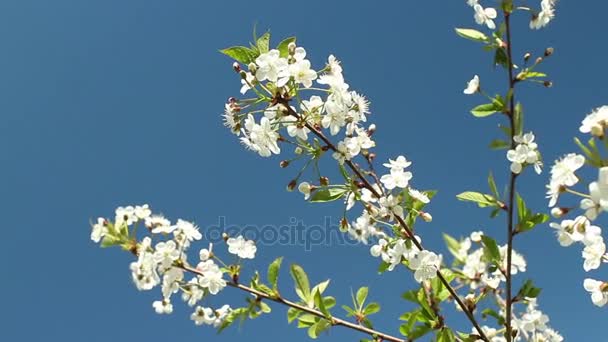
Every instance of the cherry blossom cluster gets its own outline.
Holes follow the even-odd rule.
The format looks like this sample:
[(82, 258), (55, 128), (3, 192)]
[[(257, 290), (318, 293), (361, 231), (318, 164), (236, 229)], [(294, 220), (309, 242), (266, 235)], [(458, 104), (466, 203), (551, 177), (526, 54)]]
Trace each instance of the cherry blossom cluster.
[(536, 136), (530, 131), (529, 133), (514, 136), (513, 139), (516, 144), (515, 148), (507, 151), (507, 158), (511, 163), (510, 170), (515, 174), (521, 173), (524, 167), (528, 165), (533, 165), (536, 173), (539, 174), (542, 172), (542, 163), (537, 143), (534, 141)]
[[(408, 169), (412, 163), (402, 155), (383, 164), (386, 172), (367, 185), (346, 170), (344, 165), (360, 157), (371, 164), (373, 157), (369, 150), (377, 144), (371, 139), (376, 127), (373, 123), (366, 128), (362, 127), (370, 113), (367, 98), (350, 89), (343, 76), (343, 69), (339, 60), (330, 55), (324, 68), (317, 72), (312, 69), (305, 49), (291, 42), (285, 56), (277, 48), (261, 54), (247, 66), (248, 72), (237, 62), (234, 67), (241, 76), (241, 93), (255, 92), (256, 98), (239, 100), (231, 97), (223, 115), (225, 125), (238, 136), (245, 147), (265, 157), (281, 153), (281, 146), (288, 144), (294, 146), (295, 158), (281, 162), (281, 166), (286, 167), (301, 158), (308, 159), (296, 178), (290, 185), (290, 189), (297, 187), (306, 200), (317, 201), (344, 199), (346, 214), (359, 202), (363, 208), (361, 215), (350, 221), (345, 215), (341, 227), (354, 239), (366, 245), (372, 239), (380, 239), (393, 249), (389, 270), (406, 259), (419, 281), (434, 277), (442, 257), (429, 251), (422, 251), (408, 243), (416, 251), (397, 251), (406, 244), (404, 238), (392, 240), (393, 226), (411, 212), (427, 221), (431, 221), (433, 216), (421, 209), (431, 201), (427, 193), (412, 188), (409, 184), (414, 175)], [(342, 184), (329, 184), (329, 179), (320, 174), (318, 161), (327, 150), (340, 166), (346, 181)], [(313, 163), (319, 182), (299, 181), (305, 170)], [(339, 141), (332, 143), (327, 141), (336, 136)], [(361, 172), (372, 173), (353, 165)]]
[[(530, 29), (540, 29), (548, 25), (552, 21), (555, 16), (555, 7), (557, 0), (540, 0), (540, 11), (535, 11), (530, 8), (522, 6), (516, 8), (529, 11), (533, 14), (530, 22)], [(494, 21), (497, 17), (497, 9), (490, 7), (483, 7), (479, 0), (467, 0), (467, 4), (473, 8), (474, 12), (474, 18), (477, 24), (486, 26), (491, 30), (496, 30), (496, 25)]]
[[(588, 146), (576, 140), (585, 155), (570, 153), (555, 161), (551, 169), (551, 176), (547, 189), (547, 194), (552, 215), (556, 218), (564, 218), (561, 223), (551, 223), (550, 227), (554, 228), (560, 245), (565, 247), (577, 244), (582, 245), (583, 269), (588, 272), (597, 269), (604, 263), (608, 263), (608, 256), (601, 228), (595, 222), (600, 214), (608, 209), (608, 168), (604, 166), (595, 141), (606, 143), (604, 131), (608, 124), (608, 106), (603, 106), (594, 110), (584, 118), (579, 129), (581, 133), (591, 134)], [(584, 284), (585, 289), (591, 293), (592, 300), (595, 305), (604, 306), (608, 301), (608, 283), (592, 279), (585, 279)], [(578, 191), (574, 188), (579, 182), (579, 178), (575, 173), (586, 164), (598, 168), (598, 178), (588, 184), (587, 191)], [(559, 197), (566, 192), (580, 198), (578, 205), (573, 207), (558, 205)], [(574, 213), (578, 208), (582, 213), (573, 218), (565, 218), (565, 216)]]
[[(455, 246), (451, 246), (450, 251), (453, 255), (455, 259), (455, 267), (461, 267), (459, 270), (465, 278), (460, 279), (468, 284), (471, 290), (484, 290), (487, 288), (494, 290), (498, 289), (501, 282), (505, 282), (506, 264), (506, 255), (507, 245), (499, 246), (500, 258), (503, 264), (498, 268), (493, 266), (484, 253), (484, 250), (481, 244), (484, 233), (481, 231), (475, 231), (470, 234), (470, 236), (463, 239)], [(515, 274), (526, 271), (527, 264), (523, 256), (513, 250), (511, 269), (511, 274)], [(479, 248), (472, 248), (475, 246)]]
[[(548, 326), (549, 317), (537, 308), (537, 302), (536, 298), (523, 298), (526, 305), (525, 311), (521, 312), (519, 316), (514, 315), (512, 321), (513, 326), (517, 333), (513, 341), (550, 342), (560, 342), (565, 339), (556, 331)], [(491, 342), (506, 342), (507, 340), (504, 336), (504, 329), (498, 329), (484, 325), (482, 328), (487, 335)], [(500, 313), (504, 316), (504, 311)]]
[[(482, 238), (484, 234), (482, 231), (474, 231), (470, 236), (448, 245), (455, 259), (454, 268), (461, 276), (458, 281), (469, 285), (470, 291), (465, 298), (470, 305), (476, 305), (478, 301), (488, 293), (493, 293), (499, 307), (504, 308), (505, 303), (500, 295), (500, 284), (505, 281), (506, 257), (507, 245), (499, 247), (501, 266), (497, 267), (493, 266), (486, 257), (482, 244)], [(564, 339), (554, 330), (547, 326), (549, 317), (537, 309), (536, 298), (525, 297), (520, 299), (527, 304), (525, 311), (521, 312), (519, 316), (513, 314), (513, 329), (519, 331), (514, 341), (550, 341), (559, 342)], [(512, 254), (511, 275), (526, 272), (527, 263), (522, 255), (513, 250)], [(485, 325), (482, 329), (492, 341), (506, 341), (503, 330), (493, 328)], [(504, 309), (499, 314), (505, 316)], [(457, 306), (457, 310), (462, 310)]]
[(375, 257), (380, 257), (388, 266), (387, 270), (392, 271), (396, 266), (405, 262), (414, 273), (415, 280), (420, 283), (435, 278), (437, 271), (441, 265), (442, 259), (441, 255), (436, 255), (435, 253), (425, 250), (421, 251), (411, 245), (411, 242), (400, 238), (395, 239), (390, 242), (383, 238), (376, 244), (372, 246), (370, 250), (371, 255)]
[[(135, 254), (138, 259), (130, 264), (131, 275), (135, 287), (141, 291), (148, 291), (160, 286), (162, 299), (153, 302), (152, 306), (157, 314), (171, 314), (173, 310), (172, 296), (180, 292), (182, 300), (189, 306), (194, 308), (191, 318), (196, 325), (208, 325), (219, 327), (232, 310), (228, 304), (216, 309), (199, 305), (206, 297), (217, 294), (228, 285), (224, 277), (227, 272), (225, 265), (213, 252), (213, 243), (199, 251), (195, 267), (191, 267), (187, 257), (187, 252), (193, 241), (201, 240), (202, 236), (197, 226), (190, 222), (180, 219), (173, 223), (161, 215), (153, 214), (148, 205), (119, 207), (115, 211), (114, 221), (100, 217), (92, 227), (91, 240), (105, 247), (119, 245)], [(257, 249), (254, 242), (239, 236), (225, 239), (229, 253), (234, 255), (239, 259), (253, 259)], [(137, 229), (140, 224), (150, 234), (137, 242)], [(189, 269), (196, 269), (195, 275), (187, 279)], [(218, 265), (215, 261), (219, 261), (222, 266)]]

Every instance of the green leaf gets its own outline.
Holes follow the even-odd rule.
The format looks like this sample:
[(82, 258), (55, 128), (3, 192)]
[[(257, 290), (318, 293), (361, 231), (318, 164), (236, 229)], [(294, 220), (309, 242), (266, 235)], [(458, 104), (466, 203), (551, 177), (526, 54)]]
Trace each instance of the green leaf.
[(521, 135), (523, 132), (523, 122), (524, 118), (523, 109), (522, 103), (518, 102), (515, 107), (515, 111), (513, 120), (514, 122), (514, 131), (515, 135)]
[(497, 48), (496, 49), (494, 60), (494, 64), (497, 65), (503, 66), (504, 68), (508, 68), (509, 63), (508, 60), (508, 56), (505, 48), (499, 48), (501, 47)]
[(488, 37), (483, 33), (474, 29), (460, 28), (455, 28), (456, 33), (460, 36), (466, 39), (479, 42), (486, 42), (488, 41)]
[(302, 267), (296, 264), (291, 265), (290, 272), (295, 284), (296, 288), (296, 292), (303, 301), (309, 301), (310, 297), (311, 297), (309, 281), (307, 276), (305, 272)]
[(377, 303), (373, 302), (369, 304), (363, 309), (364, 316), (365, 315), (370, 315), (376, 313), (380, 311), (380, 305)]
[(314, 299), (315, 305), (323, 315), (327, 318), (331, 318), (331, 314), (325, 306), (325, 304), (320, 292), (317, 290), (318, 291), (314, 291)]
[(288, 47), (291, 42), (296, 42), (296, 37), (289, 37), (280, 42), (278, 46), (277, 47), (277, 51), (278, 49), (280, 53), (280, 57), (287, 57), (288, 55)]
[(247, 65), (253, 62), (258, 55), (257, 52), (249, 48), (241, 46), (236, 46), (220, 50), (220, 52), (232, 58), (238, 62)]
[(269, 51), (270, 39), (270, 32), (267, 32), (257, 39), (256, 44), (257, 47), (260, 53), (261, 54), (265, 53)]
[(490, 237), (486, 235), (482, 235), (481, 239), (484, 247), (484, 254), (488, 260), (494, 263), (499, 265), (501, 261), (500, 252), (497, 244), (495, 240)]
[(295, 308), (289, 308), (287, 312), (287, 318), (289, 323), (293, 322), (294, 320), (300, 316), (303, 312)]
[(310, 202), (328, 202), (337, 200), (343, 197), (346, 193), (348, 189), (340, 188), (329, 188), (315, 191), (310, 200)]
[(491, 171), (488, 177), (488, 184), (491, 191), (494, 197), (494, 198), (498, 198), (500, 196), (498, 190), (493, 174), (492, 175)]
[(437, 335), (437, 342), (455, 342), (456, 340), (454, 334), (451, 329), (445, 327), (441, 329)]
[(506, 141), (500, 139), (496, 139), (492, 141), (491, 142), (489, 146), (489, 147), (494, 150), (509, 149), (510, 147), (510, 143)]
[(479, 105), (472, 109), (471, 112), (475, 117), (486, 117), (494, 114), (500, 110), (501, 108), (497, 107), (494, 103), (489, 103), (485, 104)]
[(356, 294), (356, 298), (357, 306), (358, 308), (362, 308), (364, 304), (368, 294), (368, 288), (366, 287), (360, 287)]
[(461, 246), (460, 242), (451, 236), (445, 233), (444, 232), (443, 237), (443, 238), (445, 242), (448, 249), (454, 257), (458, 257), (458, 253), (461, 247)]
[(489, 308), (487, 308), (482, 311), (482, 318), (486, 319), (488, 315), (496, 319), (499, 325), (503, 325), (504, 323), (504, 317), (498, 313), (496, 311)]
[(462, 201), (467, 201), (477, 203), (479, 207), (497, 206), (497, 200), (492, 196), (487, 194), (483, 194), (478, 192), (474, 192), (468, 191), (470, 192), (464, 192), (458, 195), (457, 194), (457, 198)]
[(520, 300), (524, 299), (525, 298), (535, 298), (540, 294), (541, 290), (540, 288), (535, 287), (532, 281), (533, 280), (527, 280), (519, 291), (516, 297)]
[(267, 278), (270, 284), (275, 291), (277, 290), (278, 286), (278, 279), (280, 267), (283, 259), (284, 258), (280, 257), (276, 259), (269, 265), (267, 273)]

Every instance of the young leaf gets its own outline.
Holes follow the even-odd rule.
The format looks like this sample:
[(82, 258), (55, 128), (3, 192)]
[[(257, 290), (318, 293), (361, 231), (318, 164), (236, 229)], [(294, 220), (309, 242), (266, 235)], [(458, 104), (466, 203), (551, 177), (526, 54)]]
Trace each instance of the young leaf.
[(497, 107), (494, 103), (489, 103), (485, 104), (479, 105), (472, 109), (471, 112), (475, 117), (486, 117), (494, 114), (501, 109)]
[(495, 198), (499, 198), (500, 197), (496, 183), (494, 177), (492, 173), (490, 173), (488, 177), (488, 184), (490, 189), (492, 193)]
[(369, 304), (363, 309), (364, 316), (365, 315), (370, 315), (376, 313), (380, 311), (380, 305), (377, 303), (373, 302)]
[(357, 306), (358, 308), (362, 308), (367, 297), (368, 293), (368, 288), (366, 287), (361, 287), (357, 292), (356, 296)]
[(331, 318), (331, 314), (330, 313), (325, 306), (324, 300), (323, 299), (319, 291), (317, 290), (315, 291), (314, 292), (314, 301), (315, 305), (323, 315), (327, 318)]
[(268, 280), (273, 289), (276, 291), (276, 290), (278, 286), (278, 280), (279, 272), (283, 257), (280, 257), (276, 259), (269, 265), (267, 275)]
[(497, 206), (497, 200), (491, 195), (474, 192), (468, 191), (470, 192), (464, 192), (458, 195), (457, 194), (457, 198), (462, 201), (467, 201), (477, 203), (479, 207), (483, 208), (484, 207), (493, 206)]
[(256, 46), (260, 53), (261, 54), (265, 53), (269, 51), (270, 39), (270, 32), (265, 32), (262, 36), (258, 38), (256, 42)]
[(310, 202), (328, 202), (337, 200), (343, 197), (346, 193), (348, 189), (340, 188), (329, 188), (315, 191), (310, 200)]
[(253, 50), (246, 47), (240, 46), (236, 46), (220, 50), (220, 52), (232, 58), (238, 62), (247, 65), (254, 61), (257, 56), (257, 52)]
[(483, 33), (474, 29), (460, 28), (455, 28), (456, 33), (460, 36), (466, 39), (479, 42), (486, 42), (488, 41), (488, 37)]
[(490, 261), (496, 264), (500, 264), (501, 260), (500, 252), (497, 244), (495, 240), (490, 237), (486, 235), (484, 235), (481, 237), (484, 248), (484, 254), (488, 259)]
[(310, 287), (308, 278), (302, 267), (294, 263), (291, 267), (290, 272), (295, 283), (296, 291), (302, 300), (307, 301), (310, 299)]

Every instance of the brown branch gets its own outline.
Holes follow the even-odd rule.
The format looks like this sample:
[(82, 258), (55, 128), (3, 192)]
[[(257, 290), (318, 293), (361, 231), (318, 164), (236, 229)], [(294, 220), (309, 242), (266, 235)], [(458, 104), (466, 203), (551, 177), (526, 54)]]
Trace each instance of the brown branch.
[[(512, 316), (512, 306), (513, 302), (512, 293), (512, 275), (511, 271), (514, 229), (513, 231), (514, 201), (517, 174), (510, 172), (509, 197), (507, 225), (507, 254), (506, 277), (506, 317), (505, 321), (506, 327), (506, 334), (507, 342), (511, 342), (513, 338), (512, 325), (511, 326)], [(510, 21), (510, 12), (504, 12), (507, 42), (506, 42), (509, 84), (509, 91), (511, 94), (509, 104), (509, 110), (508, 114), (511, 131), (511, 147), (513, 150), (516, 146), (514, 139), (515, 133), (515, 95), (514, 90), (516, 81), (513, 75), (512, 43)]]
[[(328, 320), (332, 326), (340, 326), (361, 332), (384, 341), (397, 342), (405, 342), (405, 340), (372, 329), (341, 319), (333, 317), (327, 317), (320, 311), (286, 299), (280, 296), (272, 296), (244, 285), (234, 282), (228, 282), (227, 285), (232, 287), (254, 295), (259, 298), (265, 299), (277, 303), (302, 311), (320, 318)], [(202, 276), (202, 273), (192, 267), (184, 266), (183, 269), (194, 274)]]
[[(452, 297), (458, 304), (474, 327), (482, 340), (489, 342), (489, 339), (482, 330), (473, 313), (462, 300), (447, 280), (438, 269), (436, 273), (437, 276), (450, 293)], [(368, 190), (377, 198), (381, 198), (383, 196), (376, 191), (369, 181), (356, 166), (351, 160), (345, 160), (345, 164), (350, 168)], [(415, 238), (411, 229), (404, 220), (403, 218), (398, 215), (394, 215), (406, 236), (420, 251), (425, 250), (421, 243)], [(305, 126), (326, 144), (329, 149), (335, 152), (338, 151), (335, 145), (318, 129), (309, 123), (305, 121)], [(289, 99), (278, 97), (275, 102), (283, 104), (286, 109), (287, 107), (288, 114), (300, 120), (301, 116), (290, 107), (289, 103)]]

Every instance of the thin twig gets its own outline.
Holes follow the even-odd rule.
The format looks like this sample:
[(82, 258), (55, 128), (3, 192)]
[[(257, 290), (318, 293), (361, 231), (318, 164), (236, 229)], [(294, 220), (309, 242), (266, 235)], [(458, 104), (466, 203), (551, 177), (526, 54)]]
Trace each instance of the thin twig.
[[(380, 339), (384, 341), (397, 342), (406, 342), (404, 340), (382, 332), (372, 329), (341, 319), (333, 317), (327, 317), (320, 311), (286, 299), (280, 296), (272, 296), (239, 283), (232, 282), (228, 282), (227, 285), (232, 287), (254, 295), (258, 298), (262, 298), (277, 303), (302, 311), (320, 318), (328, 320), (332, 326), (342, 326), (349, 329), (355, 330)], [(201, 272), (192, 267), (184, 266), (183, 269), (197, 275), (203, 275)]]
[[(462, 300), (447, 280), (438, 269), (436, 274), (442, 283), (448, 290), (453, 298), (458, 304), (474, 327), (482, 340), (489, 342), (489, 338), (485, 334), (478, 322), (473, 313)], [(351, 160), (345, 160), (345, 164), (351, 169), (367, 189), (377, 198), (381, 198), (382, 196), (371, 184), (367, 178), (362, 173)], [(420, 251), (424, 250), (423, 245), (415, 237), (411, 229), (404, 220), (403, 218), (398, 215), (394, 215), (406, 236)], [(326, 144), (329, 149), (336, 152), (338, 151), (335, 145), (319, 130), (308, 122), (305, 122), (305, 126)], [(276, 102), (283, 104), (290, 115), (299, 119), (300, 115), (292, 109), (289, 104), (289, 100), (284, 98), (278, 98)]]

